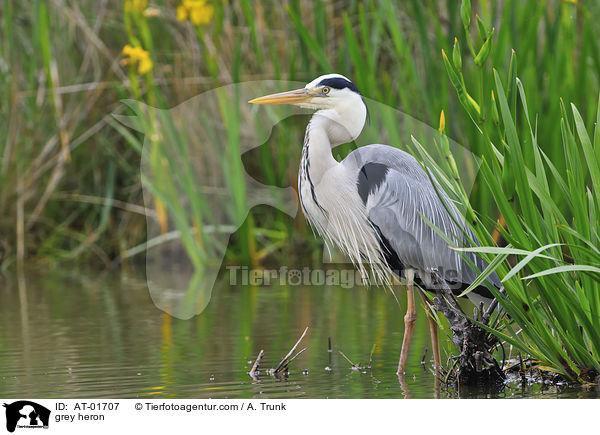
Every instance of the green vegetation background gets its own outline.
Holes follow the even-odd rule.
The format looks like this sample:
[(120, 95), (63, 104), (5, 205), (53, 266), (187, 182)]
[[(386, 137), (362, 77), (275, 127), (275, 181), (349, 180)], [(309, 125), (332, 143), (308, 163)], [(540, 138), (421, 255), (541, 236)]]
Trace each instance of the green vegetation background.
[[(459, 1), (376, 1), (318, 2), (298, 1), (230, 2), (129, 1), (1, 0), (0, 107), (0, 264), (9, 269), (19, 256), (34, 262), (87, 261), (105, 266), (113, 263), (126, 250), (144, 242), (146, 227), (139, 175), (139, 154), (110, 123), (110, 114), (120, 109), (120, 99), (133, 97), (166, 109), (217, 85), (260, 79), (308, 80), (333, 70), (351, 77), (365, 96), (394, 107), (437, 128), (441, 110), (445, 111), (447, 135), (481, 156), (483, 144), (473, 123), (463, 114), (442, 62), (441, 49), (451, 53), (455, 35), (462, 39), (463, 73), (477, 101), (490, 98), (480, 94), (479, 77), (464, 40)], [(496, 27), (491, 62), (505, 80), (513, 48), (518, 54), (518, 73), (527, 94), (530, 113), (537, 115), (540, 146), (560, 170), (565, 170), (561, 142), (559, 97), (576, 104), (587, 126), (592, 127), (599, 88), (600, 62), (597, 16), (600, 11), (598, 2), (530, 1), (473, 2), (473, 10), (488, 27)], [(277, 148), (278, 158), (263, 153), (252, 171), (257, 178), (294, 186), (298, 148)], [(257, 227), (273, 228), (273, 218), (287, 240), (304, 238), (305, 224), (280, 217), (261, 217), (260, 209), (254, 219)], [(475, 209), (494, 220), (499, 216), (487, 193), (476, 184), (472, 197)], [(148, 53), (143, 67), (143, 54), (124, 55), (124, 46), (140, 47)]]

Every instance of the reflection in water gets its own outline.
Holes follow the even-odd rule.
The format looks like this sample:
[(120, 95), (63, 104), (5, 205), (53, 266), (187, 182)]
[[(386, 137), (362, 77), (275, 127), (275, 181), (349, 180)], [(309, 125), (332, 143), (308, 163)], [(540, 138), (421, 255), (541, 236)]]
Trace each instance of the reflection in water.
[(29, 361), (30, 349), (30, 344), (29, 339), (30, 335), (29, 330), (28, 302), (26, 284), (26, 283), (21, 263), (18, 267), (19, 272), (17, 277), (18, 295), (20, 310), (21, 341), (23, 348), (24, 359)]
[[(151, 301), (144, 275), (99, 275), (94, 273), (28, 272), (20, 280), (10, 276), (3, 279), (0, 291), (0, 397), (81, 397), (292, 398), (302, 397), (331, 398), (416, 398), (457, 397), (459, 393), (444, 385), (443, 377), (435, 376), (431, 367), (427, 319), (419, 315), (406, 376), (395, 375), (402, 334), (402, 311), (389, 293), (376, 289), (343, 289), (332, 287), (293, 287), (233, 288), (223, 283), (216, 287), (210, 304), (202, 314), (189, 320), (175, 319), (157, 309)], [(500, 395), (506, 397), (597, 397), (598, 390), (568, 389), (564, 387), (516, 384), (508, 386)], [(308, 349), (291, 363), (289, 376), (277, 378), (265, 374), (264, 370), (275, 367), (307, 326), (311, 327), (301, 344)], [(259, 376), (254, 380), (248, 374), (261, 348), (264, 352)], [(445, 362), (452, 347), (442, 339), (442, 357)], [(353, 370), (339, 352), (343, 352), (352, 361), (365, 369)], [(460, 392), (466, 397), (490, 397), (486, 392)], [(371, 368), (366, 368), (373, 348)], [(420, 363), (425, 352), (427, 363)]]

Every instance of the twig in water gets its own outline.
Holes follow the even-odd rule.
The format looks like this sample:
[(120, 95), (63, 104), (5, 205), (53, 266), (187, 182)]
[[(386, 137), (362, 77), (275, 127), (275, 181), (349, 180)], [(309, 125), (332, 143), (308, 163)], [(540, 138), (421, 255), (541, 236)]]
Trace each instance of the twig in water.
[(449, 369), (444, 381), (445, 384), (447, 385), (450, 377), (453, 372), (454, 369), (459, 360), (458, 358), (455, 358), (452, 367)]
[(373, 354), (375, 350), (376, 347), (376, 343), (373, 344), (373, 345), (370, 353), (368, 366), (367, 368), (371, 369), (372, 365), (372, 360)]
[(308, 348), (303, 348), (285, 363), (280, 370), (281, 371), (287, 371), (289, 364), (307, 349)]
[(332, 349), (331, 338), (329, 335), (328, 340), (328, 364), (325, 368), (326, 371), (331, 371), (332, 361)]
[(355, 364), (341, 351), (338, 352), (349, 362), (352, 367), (350, 367), (354, 370), (359, 370), (359, 368), (360, 368), (358, 364)]
[[(274, 374), (278, 373), (291, 362), (291, 360), (287, 361), (291, 356), (299, 344), (306, 334), (308, 330), (307, 326), (301, 336), (292, 348), (288, 353), (281, 361), (278, 365), (273, 372)], [(304, 349), (301, 351), (292, 358), (292, 360), (297, 356), (304, 351)]]
[(250, 376), (254, 378), (256, 375), (259, 365), (264, 353), (265, 352), (261, 349), (249, 373)]

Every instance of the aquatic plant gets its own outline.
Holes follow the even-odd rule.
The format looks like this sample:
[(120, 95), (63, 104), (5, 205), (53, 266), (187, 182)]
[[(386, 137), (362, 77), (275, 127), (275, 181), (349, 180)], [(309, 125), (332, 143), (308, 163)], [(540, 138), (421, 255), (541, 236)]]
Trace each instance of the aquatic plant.
[[(504, 83), (497, 69), (486, 69), (484, 64), (478, 64), (483, 95), (490, 95), (489, 99), (471, 101), (468, 90), (470, 83), (461, 73), (461, 56), (454, 54), (452, 63), (442, 50), (442, 57), (450, 79), (457, 92), (461, 104), (479, 131), (478, 144), (483, 151), (480, 172), (493, 208), (497, 208), (500, 219), (491, 227), (489, 212), (472, 213), (471, 227), (487, 247), (477, 248), (455, 247), (463, 251), (479, 252), (488, 258), (490, 265), (475, 283), (481, 283), (494, 269), (502, 279), (504, 290), (501, 294), (491, 285), (490, 289), (509, 318), (501, 318), (495, 328), (484, 326), (488, 331), (518, 351), (532, 358), (540, 369), (555, 372), (572, 381), (590, 381), (600, 373), (600, 206), (600, 100), (597, 107), (593, 134), (589, 134), (582, 116), (574, 103), (567, 109), (562, 100), (554, 102), (560, 109), (560, 140), (557, 147), (563, 154), (560, 164), (548, 155), (555, 149), (548, 149), (540, 139), (551, 121), (535, 114), (529, 105), (525, 87), (516, 67), (517, 53), (513, 50), (507, 79)], [(446, 170), (438, 166), (436, 172), (452, 190), (456, 198), (470, 210), (474, 209), (462, 189), (457, 173)], [(471, 7), (464, 0), (461, 8), (467, 43), (471, 46), (466, 11)], [(440, 149), (444, 149), (444, 136), (440, 133)], [(431, 157), (421, 152), (422, 156), (433, 164)], [(421, 145), (415, 141), (416, 150), (422, 150)], [(468, 293), (476, 284), (462, 293)]]

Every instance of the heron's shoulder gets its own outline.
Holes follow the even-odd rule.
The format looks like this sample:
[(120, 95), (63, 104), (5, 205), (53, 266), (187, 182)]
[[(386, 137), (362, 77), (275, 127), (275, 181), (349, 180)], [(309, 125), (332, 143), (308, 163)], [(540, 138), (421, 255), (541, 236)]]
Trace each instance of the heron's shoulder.
[(399, 160), (412, 160), (416, 162), (415, 158), (410, 154), (398, 148), (389, 145), (381, 144), (370, 144), (358, 148), (350, 153), (347, 158), (353, 156), (363, 159), (376, 160), (388, 161)]
[(350, 169), (360, 172), (365, 165), (375, 165), (381, 169), (385, 168), (387, 173), (396, 172), (417, 179), (428, 179), (427, 175), (422, 168), (418, 161), (410, 154), (397, 148), (388, 145), (378, 144), (373, 144), (364, 146), (358, 148), (349, 154), (342, 162), (343, 165)]

